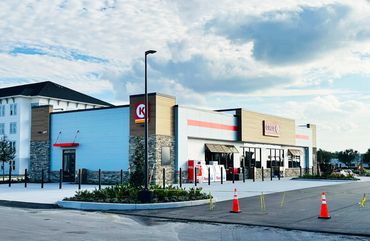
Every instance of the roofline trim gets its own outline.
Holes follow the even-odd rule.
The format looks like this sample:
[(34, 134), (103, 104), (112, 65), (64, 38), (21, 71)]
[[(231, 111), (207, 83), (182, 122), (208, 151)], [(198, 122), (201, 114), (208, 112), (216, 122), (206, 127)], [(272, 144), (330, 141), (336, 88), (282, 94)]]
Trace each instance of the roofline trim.
[(121, 105), (117, 106), (104, 107), (96, 108), (82, 109), (72, 110), (62, 111), (54, 112), (49, 113), (52, 115), (62, 114), (78, 112), (91, 111), (107, 110), (108, 109), (128, 108), (131, 106), (127, 105)]

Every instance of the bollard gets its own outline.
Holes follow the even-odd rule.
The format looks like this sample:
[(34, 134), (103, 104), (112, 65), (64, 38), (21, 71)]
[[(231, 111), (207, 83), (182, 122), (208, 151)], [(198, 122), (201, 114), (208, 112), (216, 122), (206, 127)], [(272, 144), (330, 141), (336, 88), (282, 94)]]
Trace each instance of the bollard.
[(79, 169), (78, 172), (78, 190), (82, 189), (81, 188), (81, 169)]
[(302, 168), (303, 167), (299, 166), (300, 170), (300, 177), (302, 177)]
[(243, 166), (242, 170), (243, 174), (243, 183), (245, 183), (245, 168)]
[(122, 186), (123, 182), (123, 171), (121, 168), (120, 175), (120, 183)]
[(253, 167), (253, 181), (254, 183), (256, 179), (255, 176), (255, 170), (256, 172), (255, 167)]
[(60, 169), (59, 174), (59, 189), (62, 189), (63, 175), (63, 169)]
[(223, 167), (221, 166), (220, 170), (221, 168), (221, 184), (223, 184)]
[(261, 167), (262, 181), (264, 181), (264, 167)]
[(273, 172), (272, 163), (271, 161), (270, 174), (270, 179), (272, 182), (273, 178)]
[(235, 170), (236, 169), (232, 168), (232, 183), (235, 183)]
[(278, 180), (280, 180), (280, 175), (281, 177), (280, 172), (280, 163), (279, 161), (278, 172)]
[(312, 165), (312, 176), (314, 176), (314, 167)]
[(317, 170), (317, 176), (320, 176), (320, 168), (318, 162), (317, 164), (317, 168), (316, 166)]
[(44, 169), (42, 169), (41, 176), (41, 188), (44, 188)]
[(25, 183), (24, 187), (27, 188), (28, 175), (27, 171), (29, 170), (25, 169)]
[(99, 190), (101, 190), (101, 169), (99, 169), (98, 174), (98, 182)]
[(180, 169), (179, 178), (179, 183), (181, 189), (182, 187), (182, 170), (180, 167), (179, 171)]
[(9, 177), (8, 184), (9, 182), (9, 187), (11, 187), (12, 179), (12, 169), (10, 164), (9, 167)]
[(208, 167), (208, 185), (210, 185), (210, 167)]
[(162, 182), (163, 180), (163, 189), (165, 189), (165, 180), (166, 182), (165, 175), (165, 168), (163, 168), (163, 175), (162, 180), (163, 178)]
[(194, 183), (196, 187), (197, 185), (197, 169), (195, 166), (194, 170), (195, 174), (194, 175)]

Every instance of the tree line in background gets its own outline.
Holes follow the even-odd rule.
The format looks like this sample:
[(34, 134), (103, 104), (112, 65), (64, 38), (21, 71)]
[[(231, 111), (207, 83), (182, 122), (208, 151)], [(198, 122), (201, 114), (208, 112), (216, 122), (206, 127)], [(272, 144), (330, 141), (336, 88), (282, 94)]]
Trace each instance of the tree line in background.
[(361, 169), (363, 169), (365, 165), (364, 166), (365, 163), (368, 168), (370, 168), (370, 149), (368, 149), (366, 153), (362, 154), (357, 151), (358, 150), (348, 149), (343, 151), (335, 152), (331, 152), (320, 149), (319, 149), (317, 153), (317, 159), (320, 166), (321, 171), (326, 172), (332, 172), (334, 168), (334, 165), (332, 161), (336, 159), (347, 167), (357, 167)]

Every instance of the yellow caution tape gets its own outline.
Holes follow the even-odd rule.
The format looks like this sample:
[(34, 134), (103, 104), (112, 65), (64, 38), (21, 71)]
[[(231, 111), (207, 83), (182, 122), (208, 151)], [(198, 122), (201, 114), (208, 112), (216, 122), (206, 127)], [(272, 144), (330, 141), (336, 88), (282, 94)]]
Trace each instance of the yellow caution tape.
[(364, 194), (363, 198), (360, 204), (360, 206), (361, 208), (365, 207), (367, 198), (366, 199), (366, 194)]
[(212, 210), (214, 209), (213, 198), (211, 191), (209, 194), (210, 196), (210, 205), (209, 209)]
[(265, 200), (263, 192), (262, 192), (260, 196), (260, 205), (261, 211), (265, 211), (266, 209)]
[(284, 205), (286, 192), (284, 192), (282, 198), (280, 205), (281, 209)]

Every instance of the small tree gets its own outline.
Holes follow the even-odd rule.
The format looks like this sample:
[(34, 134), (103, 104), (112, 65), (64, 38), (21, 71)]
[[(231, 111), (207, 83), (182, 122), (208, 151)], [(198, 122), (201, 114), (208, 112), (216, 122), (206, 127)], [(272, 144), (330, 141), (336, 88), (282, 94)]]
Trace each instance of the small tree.
[(365, 154), (363, 154), (362, 159), (362, 163), (368, 163), (366, 164), (370, 165), (370, 150), (369, 148)]
[(325, 174), (326, 174), (330, 175), (333, 171), (334, 170), (333, 166), (330, 162), (333, 157), (333, 153), (320, 149), (317, 152), (317, 159), (320, 166), (320, 170)]
[(0, 161), (2, 162), (3, 172), (3, 180), (4, 182), (5, 170), (5, 163), (10, 161), (13, 160), (14, 160), (16, 151), (14, 147), (12, 147), (11, 142), (7, 140), (7, 139), (5, 136), (0, 139)]
[(359, 154), (358, 151), (356, 151), (352, 149), (348, 149), (344, 151), (340, 151), (338, 154), (338, 160), (343, 163), (348, 167), (350, 167), (355, 159), (357, 158)]
[(136, 148), (134, 153), (133, 160), (130, 165), (130, 174), (129, 183), (134, 186), (143, 186), (144, 184), (144, 175), (145, 177), (144, 169), (145, 171), (144, 162), (144, 147), (143, 143), (142, 138), (138, 137), (135, 141), (136, 141)]

